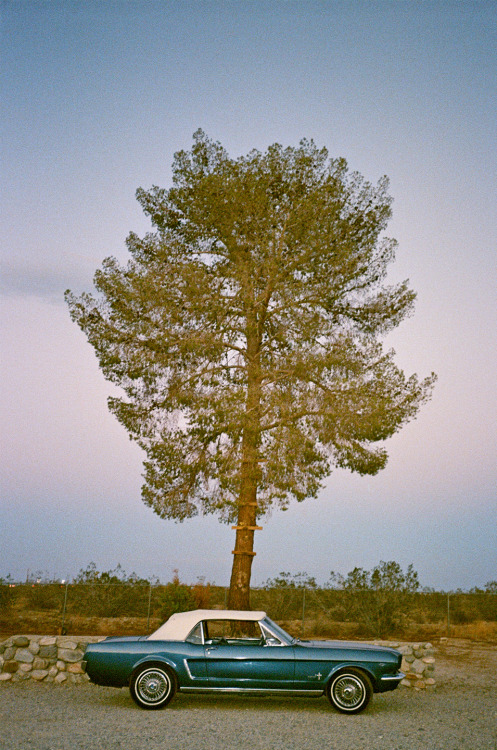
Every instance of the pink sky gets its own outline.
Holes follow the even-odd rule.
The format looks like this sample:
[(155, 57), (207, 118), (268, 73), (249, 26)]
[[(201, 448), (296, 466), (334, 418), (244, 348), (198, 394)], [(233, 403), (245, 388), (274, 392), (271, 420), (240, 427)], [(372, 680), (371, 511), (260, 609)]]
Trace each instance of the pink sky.
[(188, 582), (202, 576), (221, 584), (228, 581), (234, 532), (209, 518), (177, 525), (159, 519), (140, 501), (141, 455), (105, 408), (110, 390), (83, 335), (71, 321), (63, 302), (63, 290), (90, 291), (92, 274), (108, 254), (126, 260), (124, 241), (130, 229), (142, 234), (149, 228), (133, 196), (137, 186), (168, 185), (173, 152), (190, 146), (192, 133), (200, 126), (235, 155), (276, 142), (294, 146), (301, 137), (313, 138), (373, 182), (388, 174), (394, 199), (394, 218), (387, 233), (400, 242), (391, 280), (409, 278), (418, 295), (416, 313), (389, 339), (405, 372), (439, 373), (434, 397), (414, 422), (389, 442), (389, 466), (375, 479), (334, 472), (318, 498), (273, 515), (256, 538), (255, 583), (283, 571), (306, 571), (324, 583), (331, 570), (342, 572), (394, 559), (404, 567), (413, 562), (423, 585), (446, 589), (478, 587), (497, 577), (496, 345), (497, 61), (495, 38), (497, 15), (494, 3), (303, 3), (113, 4), (102, 2), (5, 3), (1, 17), (3, 125), (1, 316), (1, 419), (0, 574), (23, 578), (29, 568), (66, 578), (93, 560), (101, 571), (121, 563), (126, 570), (168, 579), (176, 567)]

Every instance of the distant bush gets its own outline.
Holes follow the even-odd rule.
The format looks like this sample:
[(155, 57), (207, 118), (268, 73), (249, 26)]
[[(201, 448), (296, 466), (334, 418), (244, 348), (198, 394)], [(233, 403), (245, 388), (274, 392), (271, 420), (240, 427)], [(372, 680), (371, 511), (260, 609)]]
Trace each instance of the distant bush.
[(302, 599), (304, 590), (309, 591), (317, 588), (316, 580), (305, 572), (301, 572), (294, 574), (287, 572), (280, 572), (278, 576), (265, 582), (261, 591), (255, 592), (256, 596), (252, 598), (257, 600), (257, 606), (270, 612), (271, 616), (276, 619), (298, 618), (302, 614), (303, 603)]
[(193, 610), (197, 608), (197, 604), (194, 593), (191, 587), (180, 582), (178, 570), (175, 570), (172, 582), (158, 588), (158, 592), (160, 612), (161, 617), (165, 620), (169, 618), (172, 614), (179, 612)]
[[(282, 572), (251, 591), (251, 605), (254, 610), (263, 610), (301, 637), (312, 633), (324, 636), (341, 633), (343, 638), (399, 636), (405, 634), (449, 632), (450, 628), (469, 629), (473, 623), (480, 632), (494, 632), (493, 626), (497, 624), (497, 581), (489, 581), (484, 588), (474, 588), (470, 591), (441, 592), (425, 588), (420, 591), (418, 577), (411, 564), (404, 573), (397, 562), (381, 562), (370, 571), (356, 567), (346, 575), (332, 573), (326, 586), (318, 586), (315, 579), (305, 572), (296, 573)], [(160, 584), (158, 579), (141, 578), (134, 573), (129, 574), (119, 565), (110, 570), (100, 572), (92, 562), (69, 583), (53, 580), (49, 574), (35, 573), (25, 583), (15, 583), (10, 576), (0, 580), (0, 629), (7, 633), (18, 621), (17, 627), (25, 628), (30, 616), (34, 622), (48, 622), (50, 618), (66, 623), (76, 618), (143, 618), (149, 627), (152, 621), (160, 623), (176, 612), (195, 609), (226, 608), (227, 589), (198, 579), (196, 584), (188, 585), (180, 581), (177, 569), (169, 583)]]
[(27, 591), (27, 597), (30, 607), (35, 610), (45, 610), (45, 611), (61, 609), (64, 601), (64, 586), (56, 583), (45, 584), (37, 583), (28, 584)]
[(81, 569), (71, 586), (70, 595), (68, 599), (70, 611), (98, 616), (113, 617), (140, 615), (147, 611), (150, 583), (147, 579), (139, 578), (135, 573), (127, 574), (119, 563), (115, 569), (101, 572), (97, 570), (95, 563), (91, 562), (86, 569)]
[(11, 607), (14, 600), (15, 590), (13, 587), (12, 579), (8, 575), (6, 579), (0, 578), (0, 609), (6, 610)]
[(331, 572), (329, 587), (343, 592), (344, 621), (354, 621), (364, 625), (368, 633), (376, 637), (383, 637), (402, 627), (408, 618), (409, 611), (413, 601), (413, 596), (419, 588), (418, 575), (410, 564), (404, 574), (399, 564), (393, 561), (381, 563), (370, 571), (355, 568), (345, 576)]

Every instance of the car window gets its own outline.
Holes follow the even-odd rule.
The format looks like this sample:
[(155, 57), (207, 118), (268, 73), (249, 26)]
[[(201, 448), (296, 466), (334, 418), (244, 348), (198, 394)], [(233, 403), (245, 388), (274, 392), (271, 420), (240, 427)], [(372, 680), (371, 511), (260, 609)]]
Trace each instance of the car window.
[(283, 641), (272, 632), (261, 624), (261, 628), (264, 638), (266, 642), (272, 645), (284, 645)]
[(188, 636), (186, 639), (187, 642), (195, 644), (202, 644), (202, 632), (201, 623), (198, 623)]
[(204, 622), (205, 643), (219, 642), (220, 644), (227, 643), (230, 645), (260, 645), (262, 641), (262, 636), (261, 629), (258, 622), (251, 621), (229, 620), (208, 620)]

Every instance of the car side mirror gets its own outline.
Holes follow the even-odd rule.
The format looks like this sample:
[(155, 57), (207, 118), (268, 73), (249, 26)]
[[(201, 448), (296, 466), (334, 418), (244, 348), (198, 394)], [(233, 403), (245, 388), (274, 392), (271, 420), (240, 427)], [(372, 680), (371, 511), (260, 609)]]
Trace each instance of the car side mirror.
[(279, 640), (273, 637), (269, 637), (265, 639), (265, 645), (268, 646), (276, 646), (281, 645)]

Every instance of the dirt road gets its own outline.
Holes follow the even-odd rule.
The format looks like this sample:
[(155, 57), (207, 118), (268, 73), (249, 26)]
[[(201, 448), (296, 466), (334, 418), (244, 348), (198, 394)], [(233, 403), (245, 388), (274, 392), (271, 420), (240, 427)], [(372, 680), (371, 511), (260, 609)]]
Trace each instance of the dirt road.
[(299, 698), (178, 695), (166, 710), (146, 713), (133, 704), (127, 691), (89, 685), (56, 687), (28, 681), (0, 687), (0, 750), (7, 750), (163, 750), (339, 750), (350, 747), (367, 750), (497, 750), (497, 647), (463, 641), (440, 643), (436, 666), (437, 688), (418, 692), (405, 688), (375, 697), (364, 714), (349, 717), (334, 712), (325, 698), (307, 699)]

